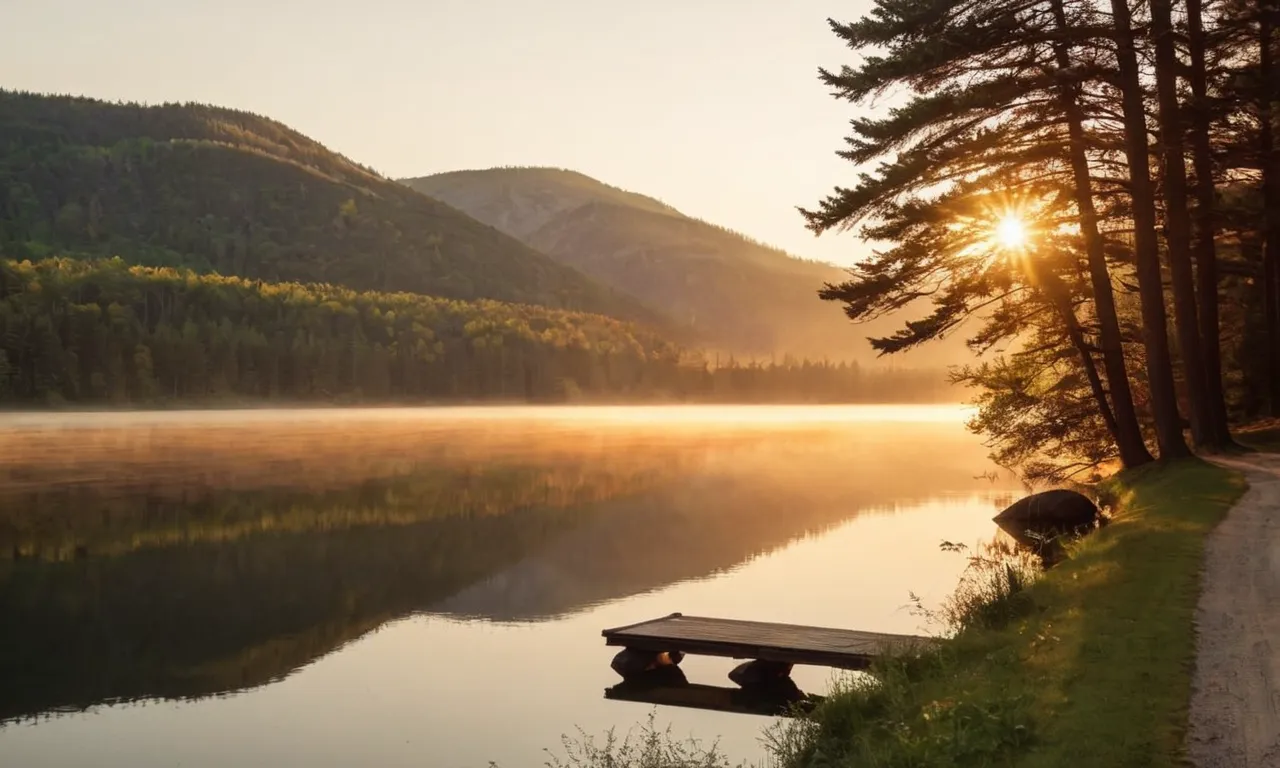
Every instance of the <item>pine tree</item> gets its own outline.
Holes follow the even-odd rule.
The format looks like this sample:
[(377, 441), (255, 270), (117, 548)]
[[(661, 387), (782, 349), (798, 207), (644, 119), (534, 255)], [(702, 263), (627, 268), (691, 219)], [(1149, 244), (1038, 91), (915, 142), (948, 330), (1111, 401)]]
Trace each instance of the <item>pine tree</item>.
[(1178, 97), (1178, 73), (1180, 66), (1174, 44), (1171, 0), (1150, 0), (1151, 36), (1155, 53), (1155, 80), (1159, 113), (1159, 143), (1163, 166), (1161, 184), (1165, 202), (1164, 215), (1166, 254), (1172, 281), (1175, 324), (1187, 395), (1193, 443), (1200, 448), (1216, 444), (1212, 412), (1208, 398), (1206, 368), (1202, 348), (1191, 253), (1191, 241), (1182, 113)]
[[(921, 94), (887, 118), (857, 120), (843, 156), (856, 163), (885, 158), (876, 173), (864, 173), (857, 188), (839, 190), (807, 215), (811, 227), (820, 232), (869, 220), (898, 222), (865, 227), (865, 236), (905, 244), (916, 236), (911, 227), (965, 208), (964, 198), (999, 190), (1006, 199), (1005, 207), (1035, 207), (1063, 188), (1074, 203), (1090, 283), (1061, 282), (1074, 293), (1066, 299), (1047, 296), (1047, 304), (1059, 313), (1062, 332), (1079, 354), (1083, 371), (1096, 373), (1093, 351), (1071, 306), (1079, 298), (1093, 303), (1108, 382), (1093, 387), (1096, 403), (1128, 466), (1149, 461), (1133, 404), (1104, 241), (1099, 231), (1083, 99), (1083, 84), (1100, 80), (1107, 63), (1071, 50), (1082, 28), (1097, 30), (1097, 22), (1085, 10), (1070, 19), (1063, 2), (965, 4), (941, 1), (921, 4), (879, 3), (874, 14), (854, 24), (832, 24), (837, 34), (856, 50), (873, 46), (888, 49), (887, 55), (868, 57), (861, 68), (821, 73), (839, 97), (858, 102), (895, 85)], [(881, 339), (876, 348), (891, 353), (948, 332), (973, 312), (999, 300), (984, 280), (1019, 281), (1045, 290), (1047, 273), (1035, 265), (1018, 275), (969, 277), (954, 236), (938, 225), (932, 234), (894, 257), (855, 272), (853, 280), (825, 291), (823, 298), (844, 301), (848, 315), (858, 320), (901, 308), (932, 292), (936, 309), (931, 317), (908, 325), (896, 339)], [(960, 292), (928, 291), (926, 282), (950, 276)], [(1058, 201), (1045, 209), (1046, 221), (1073, 214)], [(938, 186), (958, 192), (927, 197)], [(1075, 243), (1059, 245), (1075, 252)]]
[(1203, 21), (1202, 0), (1185, 0), (1189, 64), (1188, 77), (1191, 93), (1191, 103), (1186, 111), (1190, 117), (1189, 135), (1193, 159), (1195, 204), (1193, 220), (1195, 229), (1193, 245), (1199, 325), (1204, 364), (1205, 394), (1207, 400), (1211, 445), (1219, 449), (1234, 443), (1231, 436), (1223, 381), (1215, 213), (1217, 192), (1211, 135), (1211, 113), (1207, 56), (1208, 43)]

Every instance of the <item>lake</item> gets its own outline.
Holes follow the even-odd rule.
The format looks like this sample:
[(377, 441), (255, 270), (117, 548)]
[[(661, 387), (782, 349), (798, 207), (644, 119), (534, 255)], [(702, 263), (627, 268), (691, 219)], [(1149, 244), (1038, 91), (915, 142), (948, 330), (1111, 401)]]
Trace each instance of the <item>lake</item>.
[[(619, 682), (599, 631), (673, 612), (907, 633), (931, 630), (909, 606), (912, 592), (934, 605), (952, 590), (966, 560), (939, 547), (943, 540), (974, 545), (995, 535), (992, 515), (1023, 492), (1013, 478), (993, 471), (981, 442), (963, 428), (969, 411), (956, 406), (507, 407), (0, 415), (0, 766), (489, 766), (542, 765), (565, 733), (626, 731), (654, 712), (653, 704), (605, 699), (604, 691)], [(769, 717), (660, 706), (657, 724), (720, 746), (734, 758), (758, 758)], [(690, 681), (728, 687), (732, 660), (690, 657), (681, 666)], [(801, 690), (821, 695), (833, 679), (831, 670), (797, 667), (794, 677)]]

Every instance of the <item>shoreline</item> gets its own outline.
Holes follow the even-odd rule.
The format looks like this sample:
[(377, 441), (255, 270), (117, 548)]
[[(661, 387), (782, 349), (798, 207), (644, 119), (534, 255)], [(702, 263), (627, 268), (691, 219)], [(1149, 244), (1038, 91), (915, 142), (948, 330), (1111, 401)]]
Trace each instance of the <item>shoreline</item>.
[(1069, 547), (1069, 557), (1020, 592), (1007, 619), (991, 626), (968, 626), (937, 653), (917, 660), (894, 660), (875, 670), (879, 685), (855, 685), (831, 697), (793, 734), (803, 746), (777, 756), (785, 768), (808, 765), (817, 753), (836, 764), (961, 766), (1014, 765), (1040, 768), (1077, 766), (1184, 765), (1196, 651), (1194, 616), (1201, 593), (1201, 566), (1210, 536), (1245, 491), (1244, 477), (1237, 471), (1192, 459), (1127, 471), (1103, 483), (1099, 490), (1114, 500), (1113, 522)]

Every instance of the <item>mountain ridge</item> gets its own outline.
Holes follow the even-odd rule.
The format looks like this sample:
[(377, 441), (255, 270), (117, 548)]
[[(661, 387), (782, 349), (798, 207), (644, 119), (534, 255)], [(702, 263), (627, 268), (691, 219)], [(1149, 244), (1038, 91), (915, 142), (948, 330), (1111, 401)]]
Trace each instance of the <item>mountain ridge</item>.
[(590, 312), (665, 327), (666, 319), (623, 292), (608, 288), (446, 203), (408, 189), (279, 122), (253, 113), (201, 104), (144, 105), (0, 90), (0, 253), (11, 258), (40, 258), (57, 252), (120, 257), (151, 266), (178, 266), (256, 279), (337, 284), (359, 290), (402, 290), (454, 299), (490, 299)]
[[(478, 211), (471, 216), (520, 238), (539, 228), (555, 215), (590, 201), (604, 199), (642, 209), (684, 217), (677, 209), (657, 199), (607, 184), (572, 169), (536, 166), (513, 166), (486, 169), (450, 171), (401, 181), (412, 188), (416, 188), (413, 182), (424, 182), (427, 178), (436, 195), (419, 189), (432, 198), (442, 200), (455, 199)], [(555, 173), (559, 178), (559, 197), (567, 200), (545, 217), (523, 215), (522, 221), (504, 220), (503, 212), (499, 205), (479, 199), (469, 199), (469, 192), (474, 189), (474, 179), (481, 178), (486, 184), (504, 185), (509, 180), (527, 173)], [(515, 203), (509, 198), (517, 191), (505, 185), (508, 206)], [(527, 195), (531, 191), (522, 183), (520, 191)], [(578, 195), (564, 195), (565, 190), (577, 191)], [(554, 201), (542, 200), (544, 204), (554, 205)], [(535, 209), (539, 201), (534, 199)]]
[(544, 167), (509, 167), (446, 173), (400, 180), (404, 184), (452, 205), (605, 284), (629, 294), (682, 325), (692, 325), (698, 343), (712, 350), (754, 358), (786, 356), (869, 361), (874, 356), (865, 338), (877, 329), (850, 325), (838, 307), (820, 300), (817, 294), (825, 283), (841, 281), (847, 275), (841, 267), (798, 257), (734, 231), (685, 214), (658, 199), (609, 185), (576, 171)]

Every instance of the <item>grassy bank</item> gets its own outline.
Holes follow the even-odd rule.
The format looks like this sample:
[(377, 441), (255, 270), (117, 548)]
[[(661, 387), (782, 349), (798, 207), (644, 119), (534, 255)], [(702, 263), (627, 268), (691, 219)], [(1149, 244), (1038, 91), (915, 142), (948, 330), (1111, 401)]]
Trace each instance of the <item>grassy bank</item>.
[(1126, 473), (1111, 481), (1106, 490), (1117, 498), (1114, 522), (1074, 547), (1070, 558), (1009, 601), (1011, 619), (967, 630), (937, 654), (920, 660), (886, 663), (879, 672), (880, 685), (853, 685), (829, 698), (810, 722), (800, 721), (783, 734), (778, 750), (784, 765), (913, 767), (1010, 765), (1027, 766), (1166, 766), (1180, 765), (1194, 655), (1193, 615), (1198, 594), (1204, 538), (1244, 490), (1241, 476), (1196, 460)]

